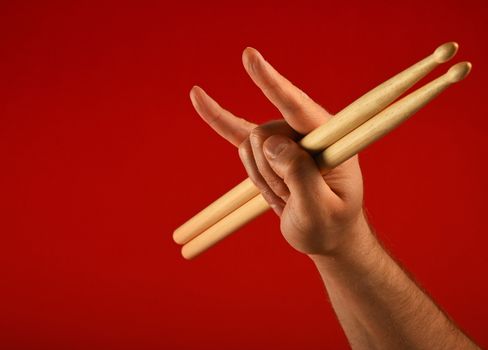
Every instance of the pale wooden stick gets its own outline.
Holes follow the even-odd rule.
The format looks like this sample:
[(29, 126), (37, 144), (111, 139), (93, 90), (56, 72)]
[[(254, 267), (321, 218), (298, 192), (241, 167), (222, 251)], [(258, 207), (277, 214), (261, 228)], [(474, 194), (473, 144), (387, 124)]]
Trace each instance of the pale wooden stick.
[(386, 81), (364, 95), (352, 103), (337, 114), (326, 123), (312, 131), (301, 140), (300, 145), (305, 149), (313, 153), (320, 152), (363, 123), (382, 110), (423, 77), (433, 70), (436, 66), (449, 60), (454, 56), (458, 48), (458, 44), (454, 42), (449, 42), (438, 47), (432, 54)]
[[(308, 151), (315, 153), (321, 151), (370, 118), (384, 108), (438, 65), (451, 59), (457, 51), (458, 45), (454, 42), (449, 42), (438, 47), (432, 54), (391, 78), (356, 100), (337, 114), (325, 124), (317, 128), (304, 137), (300, 142), (301, 146)], [(176, 243), (183, 244), (192, 239), (228, 214), (232, 212), (254, 197), (259, 194), (259, 190), (248, 178), (197, 214), (174, 231), (173, 238)]]
[(213, 246), (252, 220), (265, 212), (270, 208), (268, 204), (262, 195), (260, 194), (250, 200), (234, 211), (182, 246), (182, 254), (185, 259), (191, 259)]
[(320, 168), (330, 168), (340, 164), (390, 132), (395, 128), (405, 121), (452, 84), (464, 79), (471, 70), (471, 63), (467, 62), (462, 62), (453, 66), (443, 75), (408, 95), (390, 106), (327, 148), (315, 157), (316, 162)]
[[(468, 62), (462, 62), (451, 67), (448, 72), (398, 101), (363, 124), (339, 140), (315, 157), (321, 170), (332, 169), (382, 137), (397, 127), (453, 83), (460, 81), (469, 73), (472, 65)], [(259, 194), (212, 226), (182, 247), (182, 254), (184, 258), (191, 259), (208, 249), (253, 219), (266, 211), (269, 207), (263, 197)]]

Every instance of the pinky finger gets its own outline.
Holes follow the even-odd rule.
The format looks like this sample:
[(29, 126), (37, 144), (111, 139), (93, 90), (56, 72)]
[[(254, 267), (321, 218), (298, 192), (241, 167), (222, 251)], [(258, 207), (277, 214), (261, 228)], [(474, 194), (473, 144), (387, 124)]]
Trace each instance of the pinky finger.
[(237, 147), (248, 137), (252, 129), (256, 128), (256, 124), (249, 122), (242, 118), (236, 116), (227, 110), (223, 108), (214, 100), (206, 94), (204, 90), (197, 86), (194, 86), (190, 92), (190, 97), (193, 105), (196, 111), (209, 126), (225, 139)]

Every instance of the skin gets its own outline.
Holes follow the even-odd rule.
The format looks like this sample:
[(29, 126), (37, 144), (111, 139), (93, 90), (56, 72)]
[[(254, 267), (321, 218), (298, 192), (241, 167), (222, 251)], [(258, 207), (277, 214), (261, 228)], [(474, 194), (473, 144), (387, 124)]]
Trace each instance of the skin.
[(199, 87), (195, 85), (190, 92), (190, 98), (198, 114), (220, 135), (239, 149), (239, 154), (249, 176), (280, 219), (281, 232), (289, 244), (298, 251), (309, 256), (319, 271), (336, 314), (352, 348), (361, 349), (479, 349), (410, 278), (389, 255), (377, 240), (363, 213), (363, 183), (358, 157), (353, 157), (325, 174), (320, 173), (312, 157), (296, 143), (299, 138), (325, 122), (333, 116), (279, 73), (254, 48), (245, 48), (242, 57), (243, 65), (250, 77), (282, 115), (283, 119), (259, 125), (238, 117), (222, 107)]

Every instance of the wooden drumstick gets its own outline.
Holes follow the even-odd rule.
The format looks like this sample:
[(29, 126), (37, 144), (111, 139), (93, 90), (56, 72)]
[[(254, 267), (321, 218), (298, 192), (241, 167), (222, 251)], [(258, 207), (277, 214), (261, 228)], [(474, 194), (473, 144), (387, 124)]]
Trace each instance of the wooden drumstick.
[(364, 95), (349, 105), (337, 114), (326, 123), (315, 129), (307, 135), (300, 141), (300, 145), (307, 150), (313, 153), (320, 152), (382, 110), (402, 94), (423, 77), (433, 70), (436, 66), (449, 60), (454, 56), (458, 49), (458, 44), (454, 42), (449, 42), (438, 47), (432, 54), (386, 81)]
[[(384, 110), (333, 144), (315, 157), (317, 163), (321, 170), (331, 169), (348, 159), (366, 147), (384, 136), (405, 121), (416, 112), (452, 84), (465, 78), (471, 70), (471, 63), (463, 62), (453, 66), (443, 75), (408, 95)], [(191, 259), (208, 249), (253, 219), (265, 212), (269, 207), (263, 196), (259, 194), (187, 243), (182, 248), (182, 254), (184, 258)]]
[[(391, 78), (356, 100), (337, 114), (325, 124), (312, 131), (300, 141), (300, 145), (308, 151), (315, 153), (321, 151), (370, 118), (384, 108), (438, 65), (447, 61), (455, 55), (458, 49), (458, 44), (454, 42), (448, 42), (438, 47), (432, 54)], [(232, 189), (189, 220), (174, 231), (173, 238), (176, 243), (184, 244), (254, 197), (259, 194), (259, 190), (248, 178)]]
[(472, 65), (468, 62), (461, 62), (451, 67), (445, 74), (406, 96), (397, 102), (388, 107), (330, 146), (315, 157), (315, 159), (319, 168), (329, 169), (340, 164), (390, 132), (406, 120), (452, 84), (458, 82), (466, 77), (470, 72)]

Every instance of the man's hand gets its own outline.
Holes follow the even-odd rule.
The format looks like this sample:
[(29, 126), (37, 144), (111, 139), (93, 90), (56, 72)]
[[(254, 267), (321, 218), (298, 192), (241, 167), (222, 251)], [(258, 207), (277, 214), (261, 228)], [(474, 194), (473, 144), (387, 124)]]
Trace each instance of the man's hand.
[(352, 158), (324, 175), (320, 173), (312, 157), (295, 142), (301, 135), (306, 134), (332, 117), (328, 112), (275, 70), (255, 49), (247, 48), (243, 53), (243, 65), (252, 79), (270, 101), (278, 108), (284, 119), (274, 121), (258, 126), (234, 115), (223, 108), (198, 87), (192, 88), (190, 95), (193, 105), (201, 117), (220, 135), (239, 148), (239, 154), (249, 176), (273, 209), (281, 218), (281, 230), (286, 240), (298, 251), (308, 254), (333, 254), (357, 233), (359, 225), (363, 225), (364, 217), (362, 213), (362, 179), (357, 157)]

